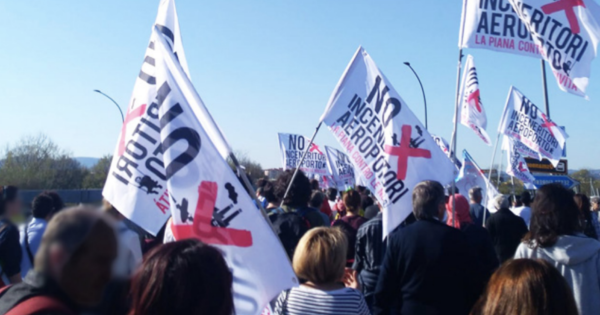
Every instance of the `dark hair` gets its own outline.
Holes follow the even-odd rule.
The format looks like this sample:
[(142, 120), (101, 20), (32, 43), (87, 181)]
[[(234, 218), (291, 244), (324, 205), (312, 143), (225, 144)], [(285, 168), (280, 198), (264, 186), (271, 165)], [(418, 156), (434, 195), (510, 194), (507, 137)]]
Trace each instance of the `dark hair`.
[(281, 200), (283, 205), (294, 207), (306, 207), (310, 199), (312, 191), (309, 180), (301, 170), (299, 170), (292, 184), (289, 192), (285, 199), (283, 199), (287, 188), (291, 181), (294, 170), (287, 170), (279, 176), (275, 184), (275, 195)]
[(355, 190), (348, 190), (348, 191), (344, 193), (343, 200), (344, 205), (346, 206), (346, 210), (351, 213), (356, 214), (360, 211), (361, 201), (361, 197), (359, 192)]
[(129, 314), (134, 315), (198, 314), (230, 315), (234, 312), (232, 286), (232, 276), (222, 255), (216, 248), (193, 239), (188, 239), (162, 245), (153, 249), (147, 254), (141, 267), (132, 280), (131, 289), (132, 308)]
[(581, 221), (584, 228), (583, 232), (587, 236), (592, 238), (597, 239), (597, 234), (593, 225), (592, 220), (591, 204), (587, 196), (583, 194), (575, 194), (573, 198), (578, 208)]
[(53, 199), (49, 195), (42, 193), (34, 198), (32, 205), (32, 213), (33, 217), (43, 219), (54, 213), (55, 211)]
[(14, 202), (18, 197), (18, 188), (15, 186), (0, 186), (0, 215), (4, 215), (4, 214), (6, 210), (6, 204), (9, 203)]
[(469, 196), (470, 200), (474, 201), (478, 201), (480, 202), (483, 196), (482, 195), (482, 188), (478, 186), (475, 186), (469, 190)]
[(274, 184), (269, 181), (266, 181), (262, 187), (262, 196), (270, 203), (275, 203), (279, 201), (275, 193), (275, 188)]
[(368, 196), (364, 198), (361, 198), (361, 208), (364, 210), (368, 208), (370, 206), (374, 204), (374, 199)]
[(264, 186), (268, 181), (269, 183), (269, 180), (265, 178), (259, 178), (256, 183), (257, 189), (260, 188), (264, 187)]
[(319, 191), (313, 191), (311, 198), (309, 202), (310, 207), (317, 208), (315, 209), (320, 209), (323, 204), (325, 197), (323, 193)]
[(445, 194), (443, 186), (439, 182), (433, 181), (424, 181), (417, 184), (413, 190), (412, 198), (413, 212), (417, 220), (424, 220), (437, 218), (440, 210), (439, 206), (445, 203)]
[(555, 244), (559, 236), (566, 235), (572, 235), (582, 230), (580, 219), (579, 211), (570, 192), (560, 184), (548, 184), (543, 186), (537, 191), (532, 207), (532, 215), (530, 223), (530, 232), (525, 236), (524, 241), (531, 247), (549, 247)]
[(366, 191), (366, 187), (359, 185), (358, 184), (355, 188), (355, 190), (356, 190), (360, 193), (362, 194), (363, 193)]
[(577, 315), (578, 311), (573, 294), (569, 285), (557, 269), (544, 260), (519, 259), (506, 262), (494, 273), (489, 282), (485, 294), (480, 298), (470, 315), (493, 315), (520, 314), (535, 315), (539, 314), (554, 315)]
[(530, 206), (532, 200), (531, 198), (531, 194), (527, 191), (522, 192), (522, 193), (520, 197), (521, 198), (521, 202), (526, 206)]
[(331, 187), (327, 189), (327, 193), (326, 193), (328, 200), (333, 201), (335, 201), (338, 194), (338, 190), (335, 188)]
[(319, 181), (317, 179), (313, 179), (311, 180), (310, 181), (311, 189), (314, 190), (318, 190), (320, 189), (319, 185)]

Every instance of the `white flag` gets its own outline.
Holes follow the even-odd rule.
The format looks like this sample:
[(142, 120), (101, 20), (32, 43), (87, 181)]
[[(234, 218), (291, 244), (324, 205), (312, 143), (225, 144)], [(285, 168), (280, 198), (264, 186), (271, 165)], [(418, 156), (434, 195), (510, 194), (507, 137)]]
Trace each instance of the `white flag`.
[(551, 66), (561, 90), (584, 97), (591, 72), (591, 64), (597, 53), (597, 46), (600, 39), (600, 7), (592, 0), (508, 0), (530, 32), (534, 41), (542, 50), (542, 56)]
[(333, 177), (335, 181), (336, 187), (339, 191), (345, 191), (350, 188), (354, 187), (356, 182), (355, 175), (354, 167), (351, 162), (348, 156), (341, 151), (331, 147), (325, 145), (326, 155), (327, 157), (329, 170)]
[(487, 144), (491, 146), (491, 141), (486, 131), (487, 125), (487, 121), (486, 114), (481, 101), (477, 72), (472, 56), (468, 55), (464, 70), (461, 86), (460, 107), (461, 124), (471, 129)]
[[(162, 158), (165, 165), (170, 208), (173, 218), (173, 232), (176, 239), (197, 238), (208, 244), (216, 246), (221, 250), (233, 274), (234, 301), (236, 314), (247, 315), (259, 315), (271, 299), (282, 291), (298, 284), (297, 280), (286, 254), (277, 237), (225, 160), (218, 151), (211, 134), (205, 130), (197, 111), (199, 97), (189, 82), (172, 54), (166, 47), (166, 42), (157, 41), (159, 52), (156, 59), (157, 81), (158, 91), (155, 103), (160, 122), (160, 137), (162, 144)], [(190, 99), (186, 95), (197, 95)]]
[(461, 24), (459, 38), (459, 48), (478, 48), (527, 56), (537, 58), (541, 58), (541, 48), (533, 41), (527, 28), (521, 21), (507, 0), (463, 0), (463, 4)]
[[(295, 134), (291, 134), (279, 133), (278, 136), (283, 165), (284, 170), (292, 169), (292, 170), (296, 169), (306, 149), (310, 142), (310, 138)], [(318, 145), (313, 142), (308, 150), (308, 152), (300, 168), (309, 179), (318, 179), (322, 187), (331, 184), (326, 184), (324, 178), (331, 175), (327, 165), (327, 159), (324, 153)]]
[(466, 195), (471, 188), (478, 187), (482, 188), (482, 195), (489, 211), (491, 212), (495, 212), (495, 208), (493, 206), (493, 200), (499, 193), (493, 185), (489, 182), (484, 173), (465, 149), (463, 152), (463, 164), (459, 174), (456, 180), (456, 186), (461, 194)]
[(388, 234), (412, 212), (412, 190), (417, 183), (424, 180), (435, 180), (445, 185), (454, 179), (454, 165), (437, 146), (434, 140), (392, 86), (365, 50), (360, 46), (333, 92), (326, 109), (321, 119), (331, 130), (352, 162), (357, 174), (373, 193), (384, 208), (384, 235)]
[(518, 141), (538, 153), (541, 157), (546, 158), (551, 161), (554, 166), (558, 164), (563, 154), (563, 150), (568, 136), (565, 131), (548, 118), (544, 113), (518, 90), (511, 86), (502, 118), (499, 125), (498, 132)]
[(509, 147), (507, 156), (508, 162), (506, 172), (509, 175), (518, 179), (522, 181), (526, 189), (535, 189), (534, 183), (535, 179), (532, 174), (531, 174), (523, 155), (521, 155), (519, 151), (515, 147), (518, 142), (508, 137)]
[(507, 151), (511, 150), (511, 148), (517, 151), (524, 158), (531, 158), (540, 160), (540, 154), (536, 151), (533, 150), (525, 145), (519, 141), (511, 141), (511, 138), (504, 136), (503, 138), (501, 150), (503, 151)]

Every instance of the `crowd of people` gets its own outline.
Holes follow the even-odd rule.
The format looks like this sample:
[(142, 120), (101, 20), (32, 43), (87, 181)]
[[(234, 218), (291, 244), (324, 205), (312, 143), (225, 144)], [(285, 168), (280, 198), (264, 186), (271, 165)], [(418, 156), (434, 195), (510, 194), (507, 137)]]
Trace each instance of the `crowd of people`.
[[(600, 314), (600, 243), (599, 198), (575, 194), (559, 185), (545, 185), (532, 194), (526, 191), (519, 196), (499, 195), (485, 207), (481, 188), (475, 186), (465, 196), (434, 181), (420, 182), (412, 190), (412, 214), (384, 239), (382, 208), (366, 188), (360, 186), (341, 192), (334, 188), (320, 189), (318, 180), (310, 180), (300, 171), (295, 178), (292, 171), (286, 171), (276, 180), (261, 179), (257, 183), (257, 202), (264, 208), (301, 284), (283, 292), (269, 303), (274, 314), (466, 314), (479, 315), (514, 314)], [(0, 186), (0, 262), (2, 281), (0, 285), (0, 314), (43, 314), (54, 315), (87, 314), (158, 315), (169, 314), (234, 314), (233, 276), (219, 249), (198, 240), (174, 240), (167, 224), (155, 238), (143, 235), (107, 201), (100, 208), (82, 205), (66, 208), (59, 195), (53, 192), (43, 192), (31, 203), (31, 217), (17, 225), (23, 207), (17, 186)]]

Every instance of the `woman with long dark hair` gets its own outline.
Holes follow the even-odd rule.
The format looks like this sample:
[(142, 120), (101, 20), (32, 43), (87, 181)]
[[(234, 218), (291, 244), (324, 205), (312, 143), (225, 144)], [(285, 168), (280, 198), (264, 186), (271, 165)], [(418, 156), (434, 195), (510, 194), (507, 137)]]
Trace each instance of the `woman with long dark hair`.
[(579, 312), (583, 315), (590, 314), (600, 314), (600, 252), (600, 242), (584, 235), (580, 212), (570, 192), (560, 184), (549, 184), (541, 187), (537, 192), (532, 207), (532, 215), (530, 227), (530, 232), (526, 235), (516, 251), (515, 258), (536, 258), (546, 260), (558, 269), (572, 289)]
[(131, 290), (132, 308), (129, 315), (208, 314), (215, 315), (230, 315), (234, 313), (232, 290), (232, 276), (222, 255), (218, 249), (197, 240), (189, 239), (162, 245), (151, 250), (147, 255), (141, 267), (133, 280)]
[(582, 224), (584, 228), (583, 233), (587, 236), (598, 240), (598, 231), (595, 226), (598, 225), (597, 220), (593, 220), (592, 215), (591, 208), (591, 204), (587, 196), (583, 194), (574, 194), (574, 200), (579, 210), (579, 213), (581, 217)]
[(0, 273), (1, 277), (0, 282), (0, 287), (10, 284), (21, 283), (21, 268), (22, 252), (19, 237), (19, 230), (13, 223), (11, 219), (21, 211), (22, 203), (19, 197), (18, 188), (14, 186), (0, 186)]

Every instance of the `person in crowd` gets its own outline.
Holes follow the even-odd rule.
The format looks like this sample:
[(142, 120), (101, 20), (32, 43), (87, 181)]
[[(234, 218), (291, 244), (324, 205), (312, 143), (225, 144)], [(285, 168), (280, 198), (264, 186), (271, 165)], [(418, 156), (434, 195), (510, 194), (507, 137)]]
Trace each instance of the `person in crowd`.
[(34, 198), (32, 205), (32, 220), (24, 224), (20, 232), (20, 242), (22, 254), (21, 265), (21, 275), (23, 279), (29, 271), (33, 269), (35, 256), (41, 243), (42, 237), (51, 218), (56, 212), (54, 199), (45, 193), (42, 193)]
[(599, 213), (600, 207), (600, 197), (596, 196), (594, 196), (590, 198), (591, 206), (592, 220), (595, 221), (594, 225), (597, 229), (597, 233), (600, 238), (600, 217)]
[[(313, 208), (318, 209), (324, 205), (325, 203), (329, 204), (325, 198), (325, 194), (317, 190), (313, 190), (310, 201), (309, 202), (309, 206)], [(330, 226), (331, 222), (330, 216), (326, 215), (321, 209), (320, 214), (323, 220), (325, 226)], [(329, 209), (330, 213), (332, 212)]]
[[(448, 218), (446, 222), (449, 226), (452, 226), (462, 231), (466, 236), (472, 250), (472, 255), (481, 262), (477, 265), (481, 268), (479, 273), (480, 285), (480, 290), (482, 292), (487, 282), (493, 273), (499, 266), (499, 264), (490, 235), (486, 229), (479, 225), (473, 223), (469, 211), (470, 210), (469, 203), (465, 197), (459, 194), (450, 197), (446, 204), (446, 209)], [(454, 203), (454, 212), (457, 217), (453, 220), (454, 216), (452, 208)]]
[(125, 225), (125, 217), (107, 201), (103, 200), (103, 211), (116, 222), (116, 227), (115, 225), (118, 241), (118, 254), (113, 267), (113, 275), (116, 280), (129, 279), (141, 263), (142, 261), (142, 253), (140, 240), (137, 234)]
[(522, 200), (521, 202), (521, 197), (516, 195), (511, 195), (510, 200), (512, 201), (512, 205), (510, 209), (514, 212), (513, 209), (522, 207), (523, 205)]
[(412, 197), (413, 212), (417, 221), (405, 227), (395, 231), (387, 237), (387, 247), (374, 296), (373, 314), (467, 314), (476, 299), (475, 286), (477, 282), (473, 273), (477, 263), (471, 256), (468, 240), (462, 232), (445, 224), (445, 189), (440, 183), (433, 181), (424, 181), (414, 187)]
[(301, 239), (293, 258), (293, 268), (298, 277), (304, 281), (300, 286), (281, 293), (275, 302), (274, 314), (298, 315), (303, 314), (320, 314), (324, 315), (345, 314), (356, 314), (365, 315), (370, 314), (362, 294), (356, 289), (357, 285), (353, 278), (347, 282), (348, 288), (341, 282), (344, 277), (347, 252), (347, 241), (342, 231), (336, 228), (319, 227), (308, 231)]
[(556, 268), (544, 260), (517, 259), (507, 262), (498, 269), (492, 277), (487, 287), (486, 291), (472, 311), (470, 315), (506, 315), (510, 314), (531, 315), (579, 315), (571, 288)]
[[(319, 181), (316, 179), (312, 179), (311, 182), (312, 193), (311, 196), (318, 195), (318, 199), (322, 201), (320, 205), (315, 204), (310, 206), (318, 210), (322, 213), (328, 218), (329, 218), (326, 222), (331, 220), (332, 216), (332, 210), (326, 197), (322, 190), (320, 189), (319, 185)], [(327, 226), (330, 224), (326, 224)]]
[(337, 214), (337, 210), (335, 208), (337, 202), (338, 194), (338, 190), (335, 188), (331, 187), (327, 189), (326, 195), (331, 211), (332, 209), (331, 218), (335, 218)]
[(52, 198), (55, 211), (56, 214), (58, 212), (65, 208), (65, 204), (61, 196), (55, 191), (45, 191), (44, 194), (49, 196)]
[(14, 224), (11, 219), (15, 216), (20, 213), (22, 207), (22, 203), (18, 193), (18, 188), (14, 186), (0, 186), (0, 273), (1, 277), (0, 282), (0, 288), (10, 284), (21, 283), (21, 268), (22, 252), (19, 237), (19, 230)]
[(277, 197), (275, 193), (275, 187), (273, 183), (268, 181), (263, 184), (262, 191), (264, 197), (267, 202), (265, 209), (269, 217), (275, 216), (275, 215), (283, 213), (283, 211), (280, 206), (280, 201)]
[(376, 287), (380, 269), (385, 253), (385, 244), (383, 238), (383, 215), (379, 210), (377, 215), (359, 227), (356, 235), (355, 258), (352, 269), (356, 271), (358, 276), (358, 280), (362, 292), (369, 309), (372, 309), (373, 303), (373, 296)]
[(474, 224), (481, 226), (483, 226), (484, 220), (484, 216), (486, 219), (490, 217), (490, 214), (487, 208), (486, 208), (481, 204), (482, 200), (482, 188), (477, 186), (469, 189), (470, 209), (470, 215)]
[(187, 239), (158, 246), (148, 253), (140, 269), (133, 279), (131, 287), (131, 295), (132, 307), (129, 315), (159, 315), (182, 314), (197, 315), (201, 314), (222, 315), (230, 315), (234, 313), (232, 284), (233, 280), (232, 275), (220, 251), (214, 247), (193, 239)]
[(81, 206), (64, 210), (54, 216), (48, 224), (38, 251), (35, 257), (35, 267), (26, 277), (23, 282), (9, 287), (0, 293), (0, 314), (6, 314), (10, 311), (17, 314), (43, 314), (64, 315), (81, 314), (88, 308), (96, 306), (102, 299), (105, 288), (111, 277), (111, 270), (113, 262), (117, 254), (117, 240), (111, 220), (95, 209)]
[[(309, 180), (303, 172), (299, 170), (292, 184), (293, 170), (287, 170), (279, 176), (275, 184), (275, 193), (278, 199), (282, 200), (282, 209), (286, 212), (291, 212), (295, 213), (308, 222), (310, 228), (325, 226), (325, 223), (321, 215), (319, 210), (308, 206), (312, 192), (311, 186)], [(284, 197), (286, 190), (291, 182), (291, 187), (288, 194)]]
[(498, 259), (502, 263), (514, 256), (516, 250), (522, 239), (528, 231), (527, 226), (524, 220), (513, 213), (509, 208), (509, 198), (504, 195), (499, 195), (493, 200), (494, 207), (497, 211), (496, 213), (492, 214), (487, 221), (486, 226), (491, 236)]
[(366, 219), (359, 214), (361, 201), (361, 197), (356, 190), (349, 190), (344, 194), (343, 201), (346, 208), (346, 215), (340, 219), (333, 222), (331, 226), (339, 227), (344, 233), (346, 237), (348, 245), (347, 255), (348, 263), (351, 266), (354, 261), (355, 255), (355, 251), (356, 237), (359, 227), (367, 221)]
[(593, 219), (591, 208), (591, 204), (589, 200), (586, 195), (582, 194), (574, 194), (574, 200), (579, 210), (580, 218), (583, 228), (583, 234), (591, 238), (598, 239), (599, 234), (597, 229), (600, 229), (600, 225), (597, 220)]
[(364, 218), (368, 220), (370, 220), (377, 216), (380, 212), (380, 206), (377, 201), (375, 203), (371, 205), (364, 209)]
[(580, 218), (579, 210), (570, 192), (559, 184), (549, 184), (541, 187), (537, 192), (532, 207), (531, 229), (517, 249), (515, 258), (539, 258), (547, 261), (557, 267), (572, 289), (580, 315), (595, 314), (600, 314), (600, 264), (600, 242), (582, 234), (583, 228)]
[(521, 217), (529, 228), (529, 224), (530, 226), (531, 210), (530, 205), (532, 200), (531, 195), (528, 191), (524, 191), (520, 196), (520, 200), (521, 206), (516, 206), (510, 209), (517, 216)]
[(371, 196), (367, 195), (366, 198), (361, 198), (361, 208), (362, 210), (366, 210), (369, 207), (375, 204), (375, 202), (373, 198)]
[(268, 202), (265, 197), (263, 192), (264, 186), (269, 180), (265, 178), (261, 178), (257, 180), (256, 185), (257, 187), (256, 192), (256, 196), (258, 200), (261, 204), (263, 208), (267, 207)]

